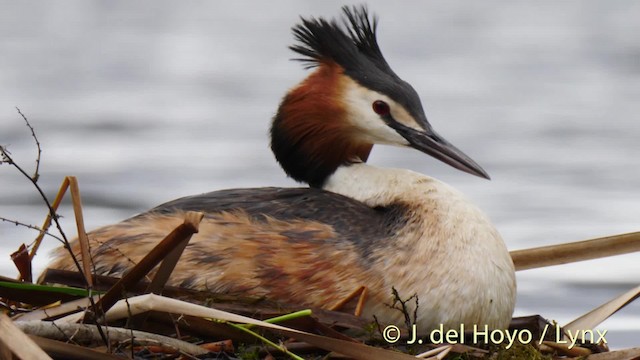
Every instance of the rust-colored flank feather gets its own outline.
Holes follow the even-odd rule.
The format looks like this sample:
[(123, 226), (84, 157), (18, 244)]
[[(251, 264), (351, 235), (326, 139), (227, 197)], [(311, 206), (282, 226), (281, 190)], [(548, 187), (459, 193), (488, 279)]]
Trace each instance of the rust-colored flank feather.
[[(201, 223), (199, 233), (194, 235), (173, 273), (168, 285), (227, 294), (261, 296), (271, 299), (286, 300), (296, 305), (324, 307), (341, 300), (364, 283), (371, 288), (373, 294), (384, 294), (378, 283), (371, 281), (375, 274), (362, 265), (355, 245), (348, 242), (340, 242), (331, 226), (317, 221), (303, 220), (282, 221), (271, 218), (256, 220), (243, 211), (208, 213)], [(98, 274), (120, 277), (141, 259), (174, 228), (183, 222), (185, 212), (177, 211), (170, 214), (147, 213), (114, 225), (95, 230), (89, 234), (92, 245), (92, 257)], [(75, 270), (75, 266), (69, 259), (65, 249), (57, 249), (56, 255), (62, 257), (53, 267), (64, 270)], [(73, 253), (80, 254), (79, 243), (73, 242)], [(377, 301), (389, 301), (386, 297)]]

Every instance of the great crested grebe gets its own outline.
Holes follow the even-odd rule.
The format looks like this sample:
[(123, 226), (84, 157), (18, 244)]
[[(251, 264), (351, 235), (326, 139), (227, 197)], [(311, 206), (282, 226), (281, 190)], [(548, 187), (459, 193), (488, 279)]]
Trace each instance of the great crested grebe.
[[(404, 298), (416, 294), (419, 300), (416, 326), (421, 334), (442, 325), (446, 328), (459, 328), (461, 324), (506, 328), (510, 322), (515, 302), (515, 270), (508, 251), (500, 236), (487, 217), (456, 190), (438, 180), (409, 170), (378, 168), (365, 163), (374, 144), (388, 144), (417, 149), (461, 170), (485, 178), (489, 177), (480, 166), (436, 133), (428, 122), (416, 91), (393, 72), (383, 57), (376, 39), (376, 18), (370, 19), (366, 8), (344, 7), (344, 25), (321, 18), (302, 19), (292, 30), (299, 44), (291, 47), (314, 71), (283, 98), (271, 127), (271, 147), (277, 160), (288, 175), (298, 181), (310, 184), (310, 188), (265, 188), (224, 190), (174, 200), (117, 224), (99, 228), (89, 234), (96, 274), (121, 276), (184, 219), (185, 211), (197, 210), (206, 214), (199, 231), (187, 246), (168, 284), (175, 286), (226, 293), (259, 296), (304, 306), (327, 307), (340, 301), (363, 285), (369, 292), (362, 314), (388, 324), (404, 324), (403, 313), (390, 308), (392, 287)], [(65, 249), (58, 249), (50, 268), (72, 270), (76, 269)], [(73, 250), (79, 254), (79, 246), (75, 240)]]

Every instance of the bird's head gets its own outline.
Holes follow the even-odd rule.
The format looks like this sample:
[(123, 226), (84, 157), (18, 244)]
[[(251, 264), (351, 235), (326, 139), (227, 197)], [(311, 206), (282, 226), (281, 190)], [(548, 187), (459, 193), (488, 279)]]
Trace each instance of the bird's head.
[(298, 181), (309, 183), (312, 187), (321, 187), (325, 180), (340, 166), (367, 160), (373, 144), (384, 144), (413, 147), (462, 171), (488, 179), (487, 173), (470, 158), (435, 132), (427, 120), (419, 96), (411, 85), (397, 76), (383, 57), (376, 38), (377, 19), (369, 17), (366, 7), (344, 7), (343, 24), (319, 18), (304, 19), (292, 29), (299, 44), (289, 47), (304, 58), (299, 59), (315, 70), (305, 80), (288, 92), (281, 103), (271, 128), (271, 147), (278, 161), (288, 175)]

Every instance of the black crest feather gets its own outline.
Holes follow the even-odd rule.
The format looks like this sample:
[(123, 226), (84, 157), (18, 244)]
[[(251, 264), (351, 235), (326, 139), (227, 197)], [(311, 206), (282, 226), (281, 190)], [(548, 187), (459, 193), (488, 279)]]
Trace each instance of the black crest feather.
[(385, 94), (404, 106), (414, 117), (424, 117), (419, 97), (413, 88), (394, 73), (383, 56), (376, 37), (377, 20), (376, 16), (370, 16), (366, 6), (356, 6), (350, 7), (346, 6), (342, 8), (344, 15), (341, 24), (334, 20), (329, 21), (323, 18), (302, 18), (301, 23), (293, 27), (294, 36), (299, 43), (289, 48), (304, 57), (296, 59), (305, 62), (308, 68), (320, 65), (324, 62), (333, 61), (342, 67), (345, 74), (365, 87), (378, 92)]
[(308, 68), (314, 67), (325, 61), (334, 61), (344, 68), (349, 72), (372, 66), (390, 75), (395, 75), (384, 58), (376, 39), (377, 17), (370, 17), (366, 6), (356, 6), (350, 7), (346, 6), (342, 8), (344, 15), (341, 25), (335, 20), (328, 21), (323, 18), (302, 18), (302, 23), (297, 25), (293, 29), (294, 36), (301, 44), (291, 46), (290, 49), (305, 57), (296, 59), (305, 63)]

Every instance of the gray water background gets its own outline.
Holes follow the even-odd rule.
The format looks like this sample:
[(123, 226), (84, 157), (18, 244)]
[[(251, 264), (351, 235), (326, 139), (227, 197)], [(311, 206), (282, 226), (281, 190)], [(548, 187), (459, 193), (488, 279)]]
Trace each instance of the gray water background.
[[(307, 74), (298, 63), (289, 61), (290, 28), (301, 15), (336, 16), (342, 1), (225, 1), (141, 1), (1, 1), (0, 20), (0, 144), (6, 145), (20, 164), (32, 171), (36, 152), (31, 137), (14, 107), (18, 105), (34, 125), (43, 149), (40, 184), (51, 198), (66, 174), (79, 178), (88, 229), (115, 222), (176, 197), (232, 187), (297, 186), (286, 178), (269, 151), (267, 133), (270, 120), (284, 92)], [(459, 188), (491, 216), (511, 250), (640, 230), (640, 1), (582, 1), (423, 1), (368, 1), (370, 8), (380, 16), (379, 42), (392, 68), (419, 91), (432, 126), (484, 166), (494, 179), (490, 182), (471, 177), (412, 150), (376, 146), (370, 164), (407, 168), (437, 177)], [(635, 254), (518, 273), (519, 291), (516, 315), (542, 314), (563, 324), (640, 283), (640, 256)], [(8, 165), (0, 165), (0, 215), (39, 226), (47, 213), (33, 188)], [(638, 345), (640, 336), (640, 305), (634, 303), (601, 325), (614, 348)], [(0, 275), (16, 275), (8, 256), (20, 243), (32, 241), (34, 232), (0, 222)], [(36, 261), (37, 273), (45, 266), (48, 251), (58, 244), (48, 238)], [(67, 202), (62, 211), (66, 232), (75, 234), (72, 212)]]

